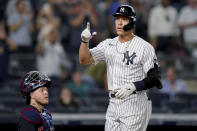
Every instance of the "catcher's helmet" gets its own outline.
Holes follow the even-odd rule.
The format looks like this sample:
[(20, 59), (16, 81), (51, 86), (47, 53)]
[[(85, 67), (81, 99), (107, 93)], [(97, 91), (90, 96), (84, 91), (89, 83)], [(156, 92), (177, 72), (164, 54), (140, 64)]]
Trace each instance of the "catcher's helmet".
[(50, 87), (51, 83), (51, 81), (49, 77), (48, 76), (37, 71), (31, 71), (27, 73), (22, 77), (20, 84), (20, 91), (22, 94), (26, 94), (31, 92), (39, 88), (40, 87), (44, 87), (42, 86), (49, 87)]
[(132, 29), (133, 29), (134, 26), (136, 21), (136, 15), (135, 11), (132, 6), (128, 5), (121, 5), (121, 6), (117, 8), (116, 13), (112, 15), (115, 17), (119, 15), (125, 16), (129, 18), (130, 18), (130, 22), (122, 28), (124, 29), (122, 30), (128, 31)]

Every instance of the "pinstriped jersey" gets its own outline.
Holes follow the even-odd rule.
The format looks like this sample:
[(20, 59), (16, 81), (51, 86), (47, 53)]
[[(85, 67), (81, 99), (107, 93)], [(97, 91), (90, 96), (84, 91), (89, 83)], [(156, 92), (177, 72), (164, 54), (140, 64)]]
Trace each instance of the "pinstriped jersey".
[(112, 39), (107, 39), (98, 44), (97, 46), (89, 50), (94, 60), (95, 64), (99, 63), (101, 61), (105, 61), (107, 66), (107, 70), (108, 88), (109, 90), (113, 90), (122, 86), (126, 84), (130, 84), (132, 82), (140, 81), (146, 77), (146, 74), (149, 70), (150, 69), (154, 67), (154, 63), (157, 58), (156, 57), (154, 48), (147, 42), (136, 35), (132, 40), (122, 43), (120, 43), (119, 38), (120, 37), (116, 37)]

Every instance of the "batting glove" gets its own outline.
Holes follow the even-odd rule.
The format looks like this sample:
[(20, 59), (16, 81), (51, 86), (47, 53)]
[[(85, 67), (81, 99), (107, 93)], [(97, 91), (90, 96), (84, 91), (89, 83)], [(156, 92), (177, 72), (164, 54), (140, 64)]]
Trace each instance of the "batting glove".
[(87, 43), (88, 43), (91, 38), (98, 33), (94, 32), (91, 34), (90, 29), (90, 24), (91, 23), (87, 22), (87, 27), (81, 34), (81, 36), (82, 42)]
[(115, 96), (115, 97), (119, 99), (124, 99), (131, 95), (136, 89), (135, 85), (132, 83), (131, 84), (127, 84), (120, 88), (115, 89), (115, 93), (116, 91)]

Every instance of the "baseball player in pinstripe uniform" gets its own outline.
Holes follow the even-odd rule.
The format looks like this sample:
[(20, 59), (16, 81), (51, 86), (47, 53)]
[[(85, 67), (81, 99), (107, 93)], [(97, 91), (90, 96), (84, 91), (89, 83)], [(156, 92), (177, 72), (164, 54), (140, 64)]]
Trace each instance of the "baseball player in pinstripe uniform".
[(91, 64), (96, 64), (101, 61), (105, 61), (107, 65), (108, 87), (110, 99), (109, 104), (106, 115), (105, 131), (145, 131), (147, 127), (151, 114), (152, 110), (152, 106), (151, 102), (148, 98), (146, 92), (149, 89), (155, 87), (162, 88), (160, 80), (161, 78), (160, 71), (154, 49), (150, 44), (139, 37), (133, 34), (133, 29), (135, 24), (136, 18), (136, 14), (134, 10), (131, 6), (127, 5), (121, 5), (116, 11), (113, 15), (115, 18), (115, 26), (118, 36), (112, 39), (107, 39), (98, 44), (97, 46), (91, 49), (88, 48), (88, 44), (90, 39), (96, 34), (96, 32), (90, 33), (90, 25), (91, 24), (87, 23), (87, 27), (81, 34), (82, 42), (79, 51), (79, 58), (80, 64), (86, 65)]

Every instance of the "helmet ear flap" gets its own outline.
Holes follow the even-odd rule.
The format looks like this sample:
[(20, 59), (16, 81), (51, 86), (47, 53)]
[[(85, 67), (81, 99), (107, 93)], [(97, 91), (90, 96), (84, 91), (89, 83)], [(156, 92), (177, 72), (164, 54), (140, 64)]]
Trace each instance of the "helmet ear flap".
[(133, 29), (135, 25), (135, 21), (134, 18), (131, 18), (131, 19), (128, 24), (123, 27), (123, 30), (127, 32), (132, 29)]

